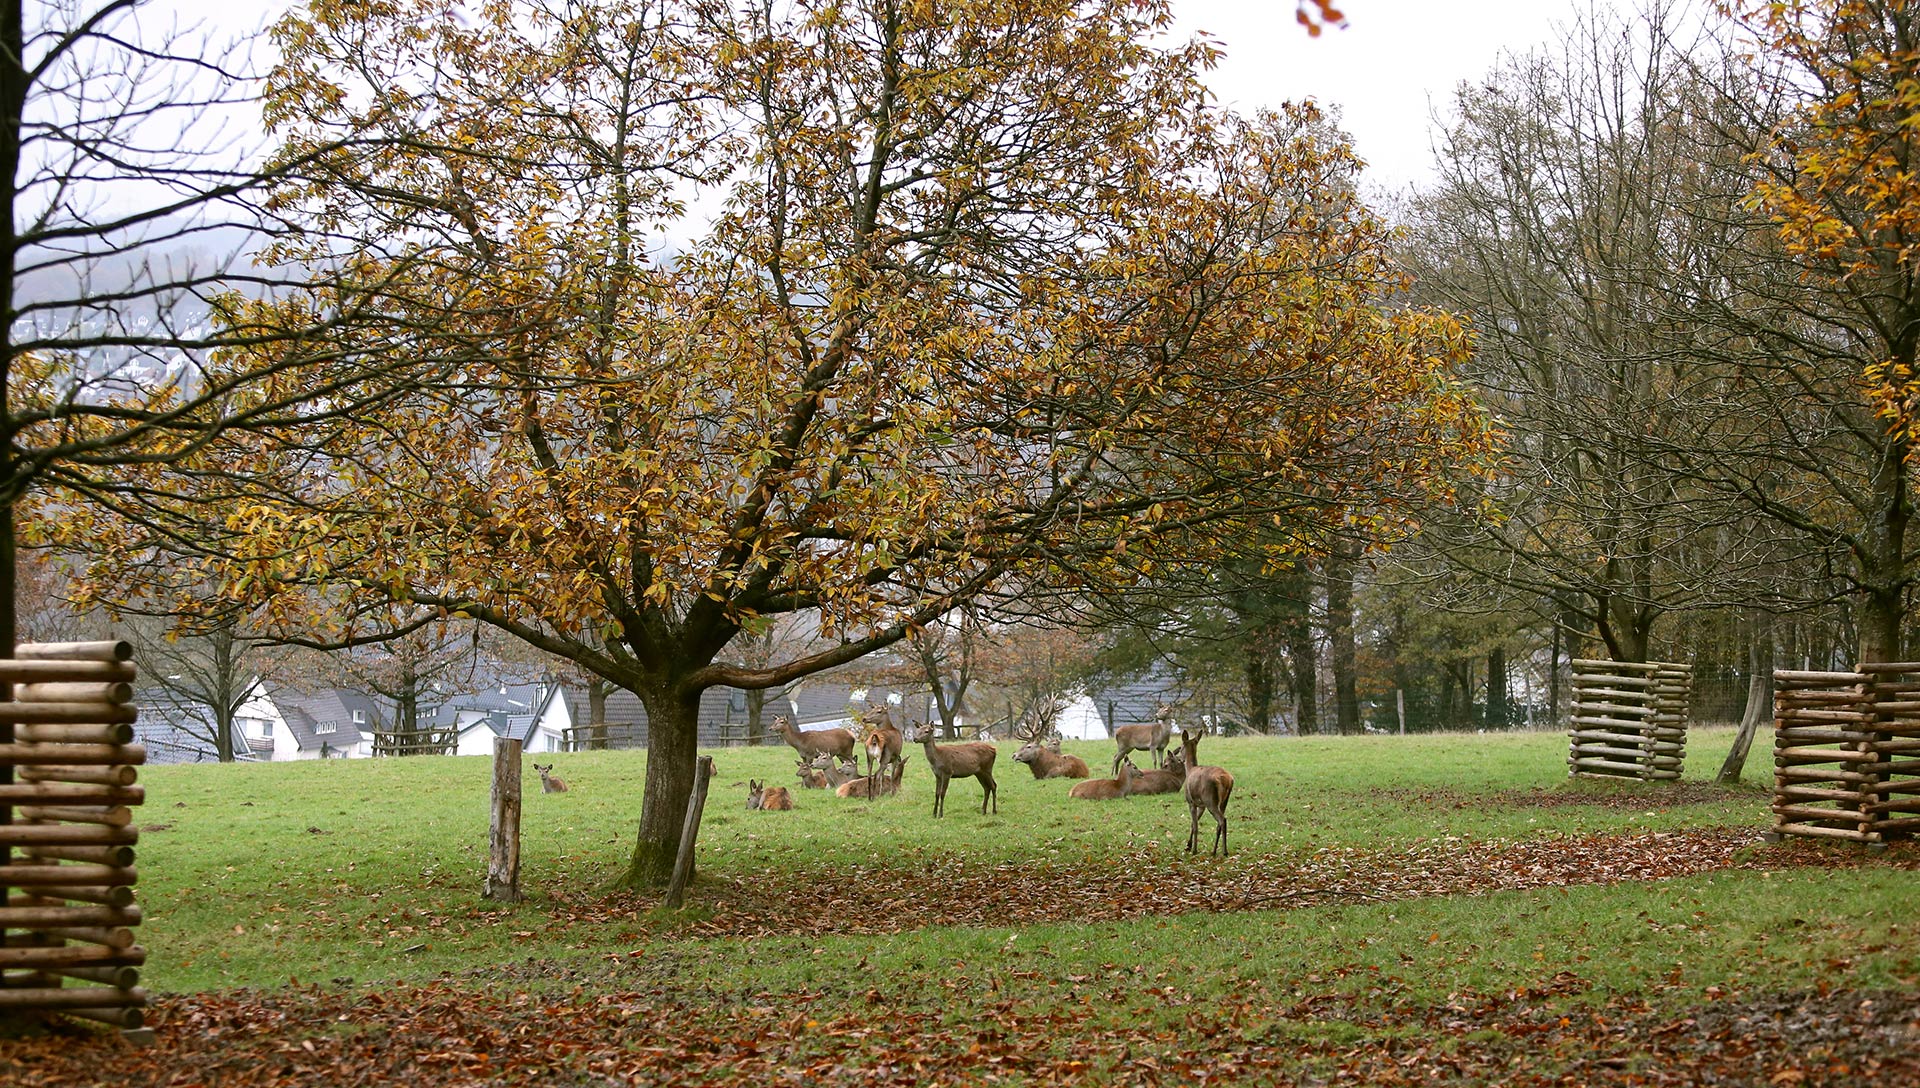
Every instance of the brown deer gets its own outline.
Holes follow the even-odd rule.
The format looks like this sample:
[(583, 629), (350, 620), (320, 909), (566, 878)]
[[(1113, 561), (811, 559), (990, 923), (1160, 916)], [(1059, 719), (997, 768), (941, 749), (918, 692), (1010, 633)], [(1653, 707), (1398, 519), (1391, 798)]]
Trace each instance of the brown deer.
[(749, 779), (749, 792), (746, 804), (747, 810), (778, 811), (791, 811), (794, 807), (790, 792), (784, 787), (766, 786), (758, 781)]
[(934, 817), (942, 816), (945, 797), (950, 780), (955, 777), (976, 777), (983, 786), (982, 815), (986, 815), (989, 801), (997, 815), (997, 787), (991, 770), (997, 757), (997, 748), (989, 742), (971, 742), (940, 746), (934, 742), (935, 730), (929, 722), (909, 726), (906, 740), (923, 744), (927, 760), (936, 780)]
[(824, 789), (829, 788), (829, 783), (824, 771), (803, 760), (796, 760), (797, 773), (801, 787), (807, 789)]
[(569, 788), (566, 782), (561, 778), (552, 774), (553, 764), (543, 766), (536, 763), (532, 765), (541, 778), (543, 793), (567, 792)]
[(1061, 754), (1041, 745), (1038, 741), (1030, 740), (1015, 755), (1015, 760), (1028, 766), (1035, 779), (1058, 778), (1084, 779), (1090, 777), (1090, 769), (1084, 760), (1077, 756)]
[(843, 762), (854, 759), (855, 738), (849, 730), (842, 728), (831, 728), (814, 731), (801, 731), (788, 716), (781, 715), (774, 718), (770, 728), (779, 735), (804, 758), (811, 759), (823, 753), (830, 753)]
[(1126, 798), (1135, 792), (1134, 784), (1139, 772), (1129, 761), (1121, 765), (1120, 775), (1113, 779), (1090, 780), (1077, 783), (1069, 790), (1069, 798), (1092, 800), (1109, 800)]
[(873, 716), (864, 740), (869, 776), (873, 775), (901, 762), (904, 743), (904, 733), (892, 724), (890, 713), (887, 707), (879, 704), (869, 703), (868, 710)]
[(854, 779), (838, 786), (835, 791), (837, 797), (870, 800), (876, 797), (893, 795), (898, 793), (907, 758), (902, 757), (899, 761), (872, 775)]
[[(1180, 792), (1184, 786), (1186, 768), (1183, 753), (1176, 751), (1170, 753), (1164, 768), (1156, 770), (1138, 771), (1132, 790), (1133, 795), (1154, 795)], [(1129, 759), (1127, 765), (1132, 765)]]
[(1187, 849), (1189, 853), (1197, 852), (1200, 814), (1203, 809), (1213, 816), (1216, 823), (1216, 833), (1209, 857), (1217, 848), (1223, 857), (1228, 856), (1226, 811), (1234, 783), (1233, 776), (1222, 767), (1199, 765), (1197, 761), (1198, 736), (1183, 729), (1181, 733), (1183, 758), (1187, 768), (1183, 789), (1190, 813), (1190, 833)]
[(1121, 761), (1133, 750), (1149, 751), (1156, 769), (1163, 766), (1174, 725), (1173, 708), (1163, 702), (1157, 708), (1154, 722), (1149, 724), (1134, 724), (1119, 726), (1112, 731), (1118, 749), (1113, 764), (1114, 775), (1118, 776)]
[(821, 774), (828, 789), (836, 789), (846, 783), (860, 778), (858, 765), (850, 759), (836, 763), (831, 756), (823, 753), (807, 766)]

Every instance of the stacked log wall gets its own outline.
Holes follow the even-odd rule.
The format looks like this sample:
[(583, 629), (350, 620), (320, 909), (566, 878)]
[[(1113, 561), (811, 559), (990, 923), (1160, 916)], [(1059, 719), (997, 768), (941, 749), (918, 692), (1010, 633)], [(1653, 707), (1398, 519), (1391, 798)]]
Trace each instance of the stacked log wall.
[(1775, 834), (1835, 839), (1875, 844), (1920, 832), (1920, 665), (1920, 663), (1861, 664), (1854, 672), (1776, 671), (1775, 789), (1772, 807)]
[(146, 995), (138, 983), (146, 952), (135, 943), (134, 930), (143, 915), (134, 901), (136, 829), (131, 811), (145, 799), (136, 777), (146, 751), (133, 741), (135, 669), (127, 642), (20, 644), (13, 659), (0, 659), (0, 681), (13, 685), (13, 701), (0, 703), (0, 716), (13, 725), (12, 740), (0, 745), (0, 763), (14, 769), (13, 781), (0, 784), (0, 805), (12, 818), (0, 823), (6, 863), (0, 868), (0, 1020), (54, 1012), (131, 1029), (141, 1027)]
[(1643, 780), (1672, 780), (1681, 777), (1692, 684), (1692, 666), (1662, 662), (1642, 663), (1576, 659), (1572, 661), (1572, 709), (1570, 719), (1569, 775), (1621, 777)]

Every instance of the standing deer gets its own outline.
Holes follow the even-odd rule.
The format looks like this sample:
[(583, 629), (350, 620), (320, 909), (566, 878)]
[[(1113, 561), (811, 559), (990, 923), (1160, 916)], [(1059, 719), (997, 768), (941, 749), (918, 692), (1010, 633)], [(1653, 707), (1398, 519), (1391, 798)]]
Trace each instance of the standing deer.
[(543, 766), (536, 763), (532, 765), (541, 777), (543, 793), (551, 793), (566, 792), (570, 788), (562, 778), (552, 775), (553, 764)]
[(869, 777), (877, 774), (902, 761), (904, 733), (892, 724), (889, 709), (884, 705), (868, 703), (868, 711), (875, 715), (866, 735), (864, 743), (867, 755)]
[(1213, 816), (1216, 823), (1216, 833), (1209, 857), (1217, 848), (1223, 857), (1228, 856), (1226, 810), (1234, 784), (1233, 776), (1222, 767), (1199, 765), (1197, 761), (1198, 736), (1183, 729), (1181, 733), (1183, 759), (1187, 766), (1183, 790), (1190, 812), (1190, 834), (1187, 849), (1189, 853), (1197, 852), (1200, 814), (1203, 809)]
[(855, 738), (849, 730), (842, 728), (832, 728), (815, 731), (802, 731), (785, 715), (774, 717), (770, 728), (779, 735), (804, 758), (811, 759), (823, 753), (831, 753), (842, 762), (854, 759)]
[(1084, 760), (1077, 756), (1061, 754), (1041, 745), (1038, 741), (1030, 740), (1015, 755), (1015, 760), (1027, 765), (1036, 779), (1055, 778), (1069, 778), (1084, 779), (1089, 777), (1090, 769)]
[(790, 811), (794, 807), (790, 792), (784, 787), (766, 786), (758, 781), (749, 779), (749, 792), (746, 804), (747, 810), (778, 811)]
[(1119, 775), (1113, 779), (1090, 780), (1077, 783), (1069, 790), (1069, 798), (1092, 800), (1124, 799), (1136, 792), (1134, 787), (1139, 773), (1137, 768), (1129, 761), (1122, 764)]
[(1114, 729), (1113, 734), (1118, 749), (1113, 764), (1114, 775), (1118, 778), (1120, 763), (1133, 750), (1149, 751), (1156, 769), (1163, 766), (1174, 725), (1173, 708), (1163, 702), (1157, 707), (1154, 723), (1122, 725)]
[[(1169, 754), (1165, 768), (1138, 772), (1131, 791), (1135, 795), (1155, 795), (1179, 792), (1184, 788), (1186, 766), (1183, 753), (1176, 751)], [(1132, 766), (1129, 759), (1127, 765)]]
[(944, 801), (949, 782), (954, 777), (976, 777), (983, 785), (982, 815), (986, 815), (989, 799), (997, 815), (997, 786), (991, 772), (998, 752), (993, 743), (971, 742), (940, 746), (934, 742), (935, 730), (929, 722), (911, 726), (905, 738), (909, 741), (923, 744), (927, 760), (937, 782), (933, 816), (939, 817), (944, 812)]

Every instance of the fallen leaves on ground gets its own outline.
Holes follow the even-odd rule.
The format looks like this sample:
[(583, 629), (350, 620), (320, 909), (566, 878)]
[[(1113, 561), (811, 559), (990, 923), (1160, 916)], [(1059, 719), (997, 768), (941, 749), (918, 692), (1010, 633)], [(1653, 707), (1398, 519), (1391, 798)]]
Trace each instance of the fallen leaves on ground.
[[(886, 933), (928, 926), (1022, 925), (1191, 913), (1275, 909), (1670, 878), (1739, 866), (1785, 868), (1814, 863), (1833, 869), (1859, 863), (1857, 851), (1834, 851), (1828, 844), (1792, 842), (1770, 847), (1757, 859), (1741, 854), (1763, 838), (1759, 828), (1723, 827), (1666, 832), (1539, 836), (1522, 840), (1437, 839), (1383, 848), (1344, 846), (1281, 854), (1237, 855), (1226, 863), (1187, 856), (1150, 841), (1130, 855), (1108, 864), (1079, 864), (1065, 856), (1037, 864), (988, 864), (958, 855), (936, 855), (826, 874), (783, 868), (744, 878), (703, 880), (690, 899), (708, 913), (683, 930), (702, 937), (780, 934)], [(556, 921), (598, 921), (633, 911), (637, 902), (559, 889), (552, 894)], [(1920, 869), (1920, 844), (1907, 843), (1881, 854), (1877, 863)]]
[(1005, 1000), (959, 1011), (940, 1008), (921, 995), (869, 993), (865, 1009), (813, 994), (723, 999), (644, 992), (574, 993), (561, 998), (456, 988), (444, 983), (359, 994), (315, 988), (167, 998), (156, 1009), (158, 1044), (134, 1049), (109, 1036), (45, 1038), (0, 1049), (0, 1081), (19, 1088), (210, 1086), (241, 1088), (334, 1085), (452, 1088), (485, 1085), (677, 1085), (1082, 1083), (1185, 1084), (1214, 1081), (1272, 1084), (1890, 1085), (1920, 1082), (1920, 995), (1852, 992), (1727, 995), (1662, 1008), (1635, 994), (1598, 997), (1581, 978), (1563, 972), (1533, 987), (1497, 994), (1455, 993), (1441, 1005), (1415, 1006), (1326, 994), (1287, 999), (1284, 981), (1234, 1000), (1188, 1004), (1180, 1015), (1088, 1025), (1097, 1003), (1181, 1000), (1174, 986), (1150, 994), (1086, 992), (1069, 1002), (1036, 1007)]

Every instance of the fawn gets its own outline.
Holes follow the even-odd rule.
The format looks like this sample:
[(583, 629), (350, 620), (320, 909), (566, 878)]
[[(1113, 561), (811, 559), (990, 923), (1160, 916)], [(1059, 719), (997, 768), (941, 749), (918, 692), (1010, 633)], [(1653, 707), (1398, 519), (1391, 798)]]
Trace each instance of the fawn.
[(551, 793), (566, 792), (569, 788), (566, 782), (561, 778), (552, 774), (553, 764), (543, 766), (536, 763), (532, 765), (540, 776), (544, 793)]

